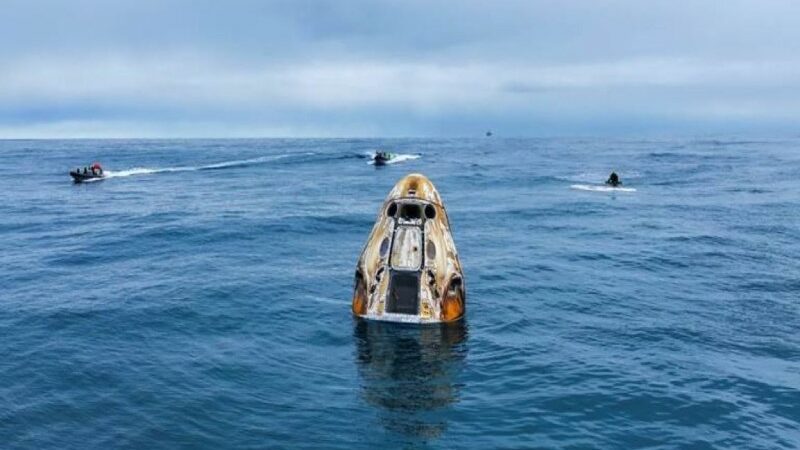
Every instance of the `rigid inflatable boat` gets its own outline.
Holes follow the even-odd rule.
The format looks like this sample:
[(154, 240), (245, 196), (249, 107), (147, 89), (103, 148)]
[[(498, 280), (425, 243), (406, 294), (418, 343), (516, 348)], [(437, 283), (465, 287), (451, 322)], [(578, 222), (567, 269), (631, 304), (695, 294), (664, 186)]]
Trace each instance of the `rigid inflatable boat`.
[(74, 182), (78, 183), (97, 179), (101, 179), (105, 177), (102, 167), (99, 163), (94, 163), (88, 168), (84, 167), (83, 172), (79, 169), (74, 170), (69, 172), (69, 175), (73, 178)]
[(374, 154), (373, 159), (375, 165), (386, 165), (390, 161), (396, 158), (397, 155), (389, 152), (379, 151)]

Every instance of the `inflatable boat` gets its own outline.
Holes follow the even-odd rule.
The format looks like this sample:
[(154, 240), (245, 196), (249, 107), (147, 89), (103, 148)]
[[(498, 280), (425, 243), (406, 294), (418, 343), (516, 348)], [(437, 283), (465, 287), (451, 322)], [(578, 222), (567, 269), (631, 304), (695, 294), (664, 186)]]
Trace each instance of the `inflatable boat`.
[(69, 172), (70, 175), (76, 183), (94, 180), (101, 179), (105, 177), (104, 171), (99, 163), (93, 163), (90, 167), (81, 169), (77, 169)]

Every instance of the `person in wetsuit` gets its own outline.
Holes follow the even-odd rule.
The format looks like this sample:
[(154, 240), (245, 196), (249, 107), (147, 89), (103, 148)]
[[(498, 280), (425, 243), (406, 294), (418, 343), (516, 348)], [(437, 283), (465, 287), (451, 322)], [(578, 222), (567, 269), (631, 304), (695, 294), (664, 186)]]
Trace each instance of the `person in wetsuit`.
[(604, 183), (613, 187), (617, 187), (623, 183), (619, 180), (619, 178), (615, 171), (614, 173), (613, 170), (608, 179), (608, 180)]

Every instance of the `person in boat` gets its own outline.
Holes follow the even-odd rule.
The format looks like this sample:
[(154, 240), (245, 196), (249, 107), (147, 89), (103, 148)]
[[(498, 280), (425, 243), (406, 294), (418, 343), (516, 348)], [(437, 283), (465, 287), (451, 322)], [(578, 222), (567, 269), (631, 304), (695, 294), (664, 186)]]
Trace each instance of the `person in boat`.
[(609, 177), (605, 183), (606, 184), (612, 186), (612, 187), (616, 187), (622, 184), (618, 176), (615, 171), (614, 173), (613, 170)]

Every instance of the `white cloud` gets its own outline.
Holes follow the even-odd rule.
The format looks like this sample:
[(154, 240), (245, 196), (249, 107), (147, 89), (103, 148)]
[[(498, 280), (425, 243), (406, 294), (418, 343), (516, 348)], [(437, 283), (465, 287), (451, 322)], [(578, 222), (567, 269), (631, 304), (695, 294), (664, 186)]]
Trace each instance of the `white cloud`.
[(213, 107), (240, 107), (244, 109), (270, 105), (289, 105), (314, 108), (406, 107), (412, 109), (431, 110), (455, 106), (485, 106), (497, 103), (510, 106), (522, 94), (565, 90), (652, 89), (691, 87), (726, 88), (787, 88), (800, 86), (800, 63), (789, 61), (729, 61), (721, 62), (678, 59), (641, 59), (595, 64), (530, 65), (512, 64), (478, 64), (472, 63), (448, 65), (376, 62), (331, 61), (252, 68), (185, 56), (163, 55), (156, 58), (138, 60), (117, 58), (79, 59), (38, 58), (20, 61), (0, 73), (0, 100), (7, 102), (66, 101), (99, 101), (111, 104), (137, 103)]
[(469, 0), (458, 3), (438, 0), (377, 1), (373, 0), (163, 1), (42, 0), (35, 2), (12, 0), (3, 6), (4, 27), (0, 28), (0, 126), (8, 130), (52, 126), (122, 131), (118, 127), (150, 133), (192, 126), (198, 135), (213, 128), (228, 136), (243, 128), (254, 132), (330, 133), (369, 129), (381, 134), (404, 132), (458, 133), (490, 120), (524, 134), (530, 122), (586, 124), (648, 120), (655, 124), (671, 120), (736, 120), (800, 122), (800, 29), (797, 25), (800, 3), (793, 0), (670, 1), (511, 0), (491, 3)]

